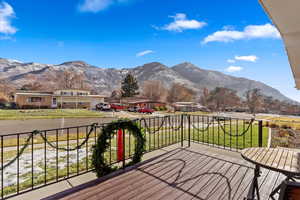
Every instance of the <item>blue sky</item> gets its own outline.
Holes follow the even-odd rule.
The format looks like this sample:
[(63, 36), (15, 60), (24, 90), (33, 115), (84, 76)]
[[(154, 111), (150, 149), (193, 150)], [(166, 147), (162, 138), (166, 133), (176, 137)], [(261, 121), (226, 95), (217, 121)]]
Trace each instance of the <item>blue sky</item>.
[(264, 12), (257, 0), (228, 0), (224, 1), (216, 0), (62, 0), (8, 0), (0, 1), (0, 57), (20, 60), (24, 62), (35, 62), (55, 64), (73, 60), (81, 60), (100, 67), (134, 67), (146, 63), (156, 61), (172, 66), (186, 61), (191, 62), (202, 68), (220, 71), (232, 75), (261, 81), (278, 89), (286, 95), (300, 102), (300, 93), (294, 87), (294, 81), (282, 41), (277, 31)]

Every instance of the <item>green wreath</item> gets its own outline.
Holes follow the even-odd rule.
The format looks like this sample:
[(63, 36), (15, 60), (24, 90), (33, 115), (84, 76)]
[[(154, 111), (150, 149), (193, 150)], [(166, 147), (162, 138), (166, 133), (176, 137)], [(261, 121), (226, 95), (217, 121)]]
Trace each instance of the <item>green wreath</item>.
[(104, 154), (109, 147), (109, 140), (113, 139), (114, 131), (121, 129), (124, 130), (128, 130), (132, 132), (133, 136), (136, 138), (135, 147), (135, 152), (133, 156), (132, 161), (125, 165), (129, 166), (137, 163), (140, 162), (142, 157), (145, 150), (145, 142), (146, 142), (144, 134), (142, 130), (141, 130), (136, 122), (122, 119), (117, 121), (111, 123), (104, 127), (101, 133), (98, 137), (97, 142), (93, 147), (92, 162), (92, 164), (95, 169), (97, 176), (100, 177), (108, 174), (114, 171), (119, 168), (114, 167), (114, 168), (107, 163), (105, 159)]

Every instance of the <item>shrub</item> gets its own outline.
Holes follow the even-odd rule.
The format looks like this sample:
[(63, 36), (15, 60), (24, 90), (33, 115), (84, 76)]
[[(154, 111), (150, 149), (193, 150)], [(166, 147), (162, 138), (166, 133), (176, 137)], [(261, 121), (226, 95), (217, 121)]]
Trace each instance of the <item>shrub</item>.
[(281, 127), (283, 129), (291, 129), (291, 127), (286, 124), (282, 124)]
[(270, 125), (268, 121), (267, 120), (264, 124), (265, 127), (269, 127)]
[(166, 111), (167, 110), (166, 106), (160, 106), (160, 111)]
[(159, 106), (155, 106), (154, 109), (156, 111), (160, 111), (160, 107)]
[(279, 128), (279, 126), (277, 124), (273, 123), (271, 123), (269, 127), (272, 128)]

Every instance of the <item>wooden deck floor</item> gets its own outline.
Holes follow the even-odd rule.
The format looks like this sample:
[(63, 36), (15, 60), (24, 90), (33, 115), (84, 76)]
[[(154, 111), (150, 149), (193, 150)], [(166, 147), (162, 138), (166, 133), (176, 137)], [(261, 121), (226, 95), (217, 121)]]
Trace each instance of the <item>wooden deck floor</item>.
[[(184, 148), (179, 148), (175, 149), (143, 163), (139, 166), (119, 175), (102, 182), (87, 186), (71, 190), (61, 194), (47, 198), (48, 199), (83, 200), (108, 200), (115, 199), (122, 200), (133, 199), (137, 200), (150, 199), (173, 199), (180, 199), (184, 200), (191, 199), (230, 200), (232, 199), (239, 200), (243, 199), (246, 195), (253, 176), (253, 166), (252, 166), (237, 156), (233, 157), (224, 151), (220, 150), (212, 152), (207, 150), (205, 151), (200, 147)], [(259, 180), (261, 199), (269, 199), (270, 192), (284, 179), (284, 175), (267, 170), (262, 170), (262, 175)]]

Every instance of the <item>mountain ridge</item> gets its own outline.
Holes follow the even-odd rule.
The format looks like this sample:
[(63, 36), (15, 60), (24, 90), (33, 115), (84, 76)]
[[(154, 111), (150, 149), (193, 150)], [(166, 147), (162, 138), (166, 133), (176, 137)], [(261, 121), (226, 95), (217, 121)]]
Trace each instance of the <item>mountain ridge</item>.
[(120, 69), (110, 68), (104, 68), (91, 65), (83, 61), (70, 61), (55, 65), (51, 64), (44, 64), (31, 62), (27, 63), (8, 59), (0, 58), (0, 79), (8, 79), (12, 83), (18, 87), (33, 81), (49, 81), (46, 83), (54, 87), (56, 83), (52, 78), (61, 73), (67, 70), (73, 71), (77, 73), (84, 73), (87, 83), (92, 86), (94, 90), (100, 93), (108, 95), (114, 90), (119, 89), (123, 78), (129, 72), (135, 75), (140, 84), (142, 84), (148, 80), (156, 80), (161, 81), (166, 88), (170, 88), (175, 83), (182, 84), (200, 94), (203, 88), (208, 88), (210, 91), (216, 87), (226, 87), (237, 91), (238, 96), (244, 98), (244, 93), (250, 89), (259, 88), (264, 96), (271, 96), (275, 99), (291, 103), (299, 103), (283, 95), (281, 92), (262, 82), (240, 77), (231, 76), (218, 71), (209, 70), (201, 68), (189, 62), (184, 62), (174, 66), (170, 67), (158, 62), (153, 62), (132, 68), (124, 68)]

